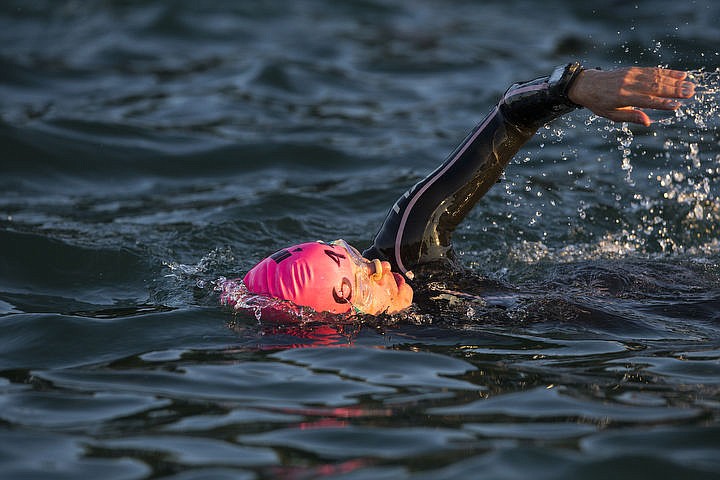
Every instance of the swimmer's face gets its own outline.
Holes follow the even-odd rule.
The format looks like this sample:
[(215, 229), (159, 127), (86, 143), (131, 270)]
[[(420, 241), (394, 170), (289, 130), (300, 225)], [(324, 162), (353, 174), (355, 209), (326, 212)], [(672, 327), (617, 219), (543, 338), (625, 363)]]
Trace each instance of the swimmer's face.
[(365, 258), (353, 247), (341, 240), (331, 242), (337, 246), (342, 246), (348, 253), (353, 262), (355, 277), (353, 284), (353, 304), (364, 313), (375, 315), (383, 313), (396, 313), (410, 306), (412, 302), (413, 294), (412, 288), (406, 283), (404, 278), (401, 274), (391, 271), (391, 266), (389, 262), (382, 262), (376, 259), (371, 261)]
[(389, 262), (379, 262), (382, 268), (379, 277), (375, 274), (370, 277), (371, 282), (372, 294), (370, 306), (365, 308), (364, 312), (375, 315), (385, 312), (388, 313), (396, 313), (410, 306), (413, 298), (413, 290), (405, 281), (402, 275), (392, 271)]

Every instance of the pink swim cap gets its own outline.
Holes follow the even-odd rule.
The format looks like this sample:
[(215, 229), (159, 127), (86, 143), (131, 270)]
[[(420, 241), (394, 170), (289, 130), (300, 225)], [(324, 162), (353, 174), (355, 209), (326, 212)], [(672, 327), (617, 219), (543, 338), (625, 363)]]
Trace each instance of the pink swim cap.
[(249, 271), (242, 280), (250, 293), (265, 295), (291, 301), (297, 305), (310, 307), (318, 312), (345, 313), (351, 310), (352, 293), (355, 277), (353, 263), (348, 250), (339, 245), (335, 245), (318, 242), (309, 242), (283, 249), (264, 259)]

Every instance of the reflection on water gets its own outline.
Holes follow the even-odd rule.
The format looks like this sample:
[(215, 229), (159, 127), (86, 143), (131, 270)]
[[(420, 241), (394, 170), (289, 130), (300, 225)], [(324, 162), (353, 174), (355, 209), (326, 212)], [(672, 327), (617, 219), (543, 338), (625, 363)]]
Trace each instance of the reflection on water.
[[(66, 449), (62, 468), (85, 468), (86, 457), (121, 476), (129, 469), (141, 473), (146, 462), (157, 472), (191, 469), (206, 473), (208, 468), (250, 469), (272, 475), (335, 473), (353, 471), (391, 475), (393, 461), (409, 462), (429, 474), (465, 469), (470, 464), (527, 456), (517, 468), (526, 475), (549, 458), (563, 458), (564, 468), (583, 473), (593, 464), (641, 457), (675, 448), (678, 442), (667, 440), (684, 434), (681, 451), (698, 457), (699, 464), (688, 464), (685, 457), (675, 454), (658, 461), (674, 470), (704, 475), (718, 467), (713, 456), (700, 453), (717, 440), (717, 428), (712, 426), (717, 391), (719, 345), (699, 351), (692, 340), (591, 340), (586, 333), (535, 336), (487, 331), (464, 332), (403, 327), (372, 336), (366, 332), (356, 337), (357, 348), (284, 349), (269, 354), (246, 345), (230, 345), (224, 349), (159, 350), (102, 364), (60, 369), (15, 370), (10, 383), (4, 385), (0, 418), (12, 425), (52, 430), (42, 445), (29, 434), (9, 434), (3, 450), (22, 471), (28, 471), (29, 458), (17, 452), (14, 442), (29, 442), (38, 452), (53, 456)], [(193, 320), (169, 311), (166, 320), (188, 326)], [(308, 456), (318, 459), (302, 469), (292, 459)], [(644, 442), (631, 441), (642, 434)]]

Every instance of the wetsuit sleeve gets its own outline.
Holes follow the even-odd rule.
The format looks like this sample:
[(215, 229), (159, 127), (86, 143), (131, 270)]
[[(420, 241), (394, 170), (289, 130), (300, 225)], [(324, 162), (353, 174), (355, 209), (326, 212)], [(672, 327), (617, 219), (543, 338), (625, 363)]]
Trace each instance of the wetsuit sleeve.
[(388, 260), (395, 270), (404, 274), (420, 265), (441, 262), (456, 264), (451, 242), (452, 232), (486, 192), (497, 182), (506, 166), (515, 154), (544, 124), (579, 107), (568, 99), (567, 93), (573, 81), (582, 70), (579, 64), (573, 63), (556, 69), (550, 76), (512, 85), (506, 92), (500, 101), (438, 168), (402, 195), (388, 213), (371, 247), (362, 253), (366, 258)]

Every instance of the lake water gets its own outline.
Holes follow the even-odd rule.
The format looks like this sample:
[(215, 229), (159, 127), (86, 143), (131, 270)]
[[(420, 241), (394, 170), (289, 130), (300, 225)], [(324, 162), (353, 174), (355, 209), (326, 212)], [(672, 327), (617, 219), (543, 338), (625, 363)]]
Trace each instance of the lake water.
[[(0, 478), (462, 479), (699, 479), (720, 477), (720, 140), (717, 120), (720, 4), (711, 1), (595, 2), (578, 1), (316, 0), (250, 2), (4, 0), (0, 11)], [(498, 298), (444, 296), (453, 309), (369, 324), (273, 324), (221, 308), (212, 284), (220, 277), (239, 277), (261, 258), (288, 244), (341, 237), (361, 248), (367, 246), (395, 198), (439, 164), (512, 82), (547, 74), (554, 66), (578, 59), (590, 66), (666, 65), (692, 71), (701, 86), (698, 98), (651, 128), (614, 125), (580, 111), (545, 128), (517, 155), (504, 176), (456, 233), (456, 246), (464, 264), (476, 274), (514, 286), (519, 293)]]

